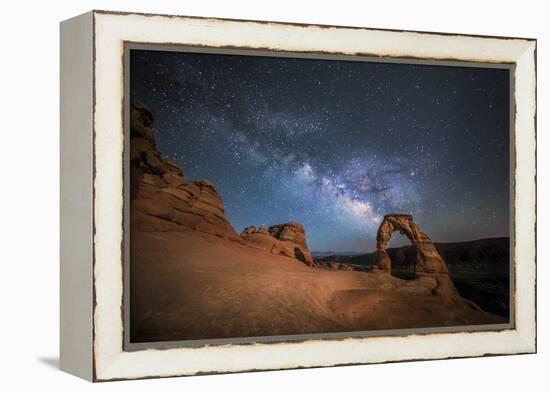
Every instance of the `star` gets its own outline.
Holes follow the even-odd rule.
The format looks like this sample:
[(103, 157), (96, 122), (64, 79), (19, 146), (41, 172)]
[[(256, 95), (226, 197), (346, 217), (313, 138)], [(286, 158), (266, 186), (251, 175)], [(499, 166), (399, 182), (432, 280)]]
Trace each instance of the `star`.
[[(472, 238), (509, 235), (509, 71), (504, 69), (376, 63), (358, 61), (324, 60), (141, 50), (131, 50), (131, 97), (149, 107), (153, 111), (155, 136), (159, 151), (177, 161), (188, 179), (210, 179), (222, 196), (227, 217), (238, 232), (247, 225), (269, 225), (295, 220), (305, 225), (311, 250), (368, 251), (374, 247), (377, 226), (384, 214), (399, 211), (410, 212), (435, 241), (458, 241), (454, 234), (465, 233)], [(489, 222), (483, 232), (473, 222)]]

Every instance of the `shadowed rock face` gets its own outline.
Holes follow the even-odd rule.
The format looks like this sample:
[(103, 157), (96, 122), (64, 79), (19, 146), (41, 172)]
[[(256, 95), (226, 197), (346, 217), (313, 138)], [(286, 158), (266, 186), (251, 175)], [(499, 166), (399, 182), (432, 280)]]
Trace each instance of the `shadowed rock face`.
[(290, 222), (285, 224), (279, 224), (271, 226), (268, 229), (269, 234), (282, 242), (294, 244), (294, 256), (298, 259), (309, 266), (313, 266), (313, 260), (306, 242), (306, 238), (305, 229), (303, 225), (297, 222)]
[(177, 163), (162, 155), (157, 151), (152, 127), (153, 117), (150, 111), (142, 104), (134, 102), (131, 105), (131, 129), (130, 140), (131, 148), (130, 167), (131, 173), (132, 227), (137, 230), (156, 232), (194, 230), (237, 241), (242, 241), (224, 215), (224, 208), (222, 200), (212, 183), (207, 180), (189, 181), (184, 178), (182, 170)]
[(291, 222), (284, 224), (276, 224), (266, 229), (263, 225), (257, 229), (253, 226), (246, 227), (240, 235), (246, 243), (265, 250), (276, 255), (283, 255), (297, 259), (309, 266), (313, 266), (313, 259), (308, 248), (306, 241), (305, 229), (302, 224), (295, 222)]
[(245, 235), (249, 235), (257, 232), (257, 228), (254, 226), (249, 226), (245, 228), (244, 229), (241, 234), (241, 236)]
[(447, 266), (431, 240), (420, 228), (413, 220), (412, 216), (407, 214), (391, 214), (385, 216), (377, 232), (377, 248), (376, 255), (378, 268), (385, 270), (391, 270), (391, 260), (386, 251), (387, 246), (393, 232), (398, 231), (408, 237), (412, 244), (415, 252), (415, 273), (448, 273)]
[(301, 247), (309, 252), (307, 247), (306, 240), (305, 229), (303, 225), (297, 222), (291, 222), (284, 224), (279, 224), (271, 226), (268, 229), (269, 234), (278, 239), (282, 241), (289, 241), (294, 243)]

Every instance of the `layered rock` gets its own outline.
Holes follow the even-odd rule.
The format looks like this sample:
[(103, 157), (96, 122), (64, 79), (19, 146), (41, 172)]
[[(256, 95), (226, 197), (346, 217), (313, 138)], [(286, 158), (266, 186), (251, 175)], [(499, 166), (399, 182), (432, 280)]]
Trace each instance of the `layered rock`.
[(244, 229), (241, 233), (241, 236), (246, 235), (252, 234), (257, 232), (257, 228), (254, 226), (249, 226), (245, 228)]
[(131, 105), (130, 161), (131, 179), (132, 219), (132, 228), (144, 231), (172, 231), (195, 230), (241, 242), (240, 238), (225, 217), (222, 199), (212, 183), (207, 180), (191, 181), (184, 179), (182, 171), (178, 164), (166, 157), (160, 154), (156, 147), (152, 126), (153, 118), (152, 113), (142, 104), (134, 102)]
[(389, 241), (393, 232), (398, 231), (408, 237), (412, 244), (414, 251), (414, 271), (417, 276), (428, 276), (435, 280), (437, 284), (433, 292), (444, 297), (450, 301), (468, 303), (471, 308), (480, 309), (477, 305), (461, 298), (452, 281), (448, 273), (448, 269), (446, 264), (428, 235), (421, 231), (420, 227), (413, 221), (412, 215), (406, 214), (390, 214), (385, 216), (377, 232), (377, 249), (375, 255), (377, 268), (386, 271), (391, 271), (391, 260), (386, 250)]
[(415, 254), (415, 273), (421, 272), (428, 273), (448, 273), (447, 266), (428, 235), (421, 231), (420, 227), (414, 222), (412, 216), (408, 214), (391, 214), (385, 216), (377, 232), (377, 252), (376, 250), (377, 265), (380, 269), (387, 270), (391, 270), (391, 260), (386, 252), (386, 248), (393, 232), (398, 231), (408, 237), (413, 246)]
[(257, 229), (253, 226), (246, 227), (240, 235), (243, 240), (254, 247), (260, 248), (273, 254), (286, 256), (297, 259), (309, 266), (313, 266), (313, 259), (307, 245), (306, 240), (305, 229), (302, 224), (295, 222), (291, 222), (284, 224), (276, 224), (266, 229), (263, 225)]
[(222, 198), (209, 180), (189, 181), (183, 176), (183, 172), (177, 163), (164, 156), (157, 150), (152, 127), (153, 116), (150, 110), (140, 103), (132, 102), (131, 107), (130, 159), (131, 183), (130, 191), (132, 203), (132, 228), (142, 231), (154, 232), (161, 231), (180, 231), (193, 230), (206, 233), (227, 239), (275, 254), (297, 259), (309, 266), (313, 266), (313, 260), (306, 243), (305, 230), (302, 224), (294, 222), (275, 225), (268, 228), (251, 226), (244, 229), (239, 237), (225, 216)]
[(303, 225), (297, 222), (291, 222), (284, 224), (277, 224), (269, 227), (268, 230), (269, 234), (270, 234), (278, 240), (291, 242), (304, 249), (309, 253), (308, 247), (306, 242), (306, 238), (305, 229)]

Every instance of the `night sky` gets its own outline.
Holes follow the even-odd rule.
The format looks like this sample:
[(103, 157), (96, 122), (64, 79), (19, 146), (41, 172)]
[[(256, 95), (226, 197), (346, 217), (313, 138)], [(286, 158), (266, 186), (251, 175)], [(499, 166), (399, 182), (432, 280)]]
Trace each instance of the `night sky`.
[[(408, 212), (434, 241), (458, 241), (509, 235), (509, 70), (496, 69), (246, 56), (131, 50), (131, 98), (145, 104), (153, 111), (157, 145), (161, 152), (180, 163), (187, 179), (209, 179), (223, 197), (227, 216), (238, 233), (245, 227), (297, 221), (305, 225), (309, 247), (313, 251), (357, 252), (373, 250), (375, 244), (376, 230), (385, 213)], [(398, 239), (389, 245), (407, 244)]]

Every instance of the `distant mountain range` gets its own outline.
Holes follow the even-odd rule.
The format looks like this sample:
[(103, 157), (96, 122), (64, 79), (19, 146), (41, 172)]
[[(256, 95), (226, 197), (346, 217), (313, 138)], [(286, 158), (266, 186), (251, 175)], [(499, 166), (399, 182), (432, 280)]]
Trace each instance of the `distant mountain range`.
[[(510, 267), (509, 238), (490, 238), (470, 241), (450, 243), (435, 243), (436, 247), (448, 266), (451, 278), (462, 296), (473, 301), (486, 310), (507, 317), (509, 313), (510, 275)], [(350, 253), (334, 255), (320, 255), (313, 253), (314, 259), (317, 266), (338, 270), (368, 270), (376, 263), (375, 252), (363, 254)], [(414, 276), (414, 251), (412, 246), (404, 246), (397, 248), (388, 248), (387, 252), (392, 260), (392, 274), (401, 277)]]
[(314, 257), (319, 258), (338, 255), (339, 256), (352, 256), (364, 254), (360, 252), (349, 251), (345, 252), (325, 251), (314, 251), (310, 254)]

